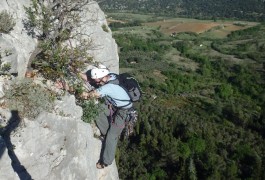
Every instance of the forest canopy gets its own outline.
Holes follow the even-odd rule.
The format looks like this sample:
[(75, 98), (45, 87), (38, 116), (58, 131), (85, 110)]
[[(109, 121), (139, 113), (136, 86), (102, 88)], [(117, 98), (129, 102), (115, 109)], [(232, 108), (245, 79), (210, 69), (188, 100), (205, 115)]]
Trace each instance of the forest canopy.
[(107, 0), (99, 3), (101, 7), (102, 7), (104, 11), (111, 12), (124, 11), (138, 13), (154, 13), (158, 15), (166, 15), (182, 17), (198, 18), (202, 19), (206, 18), (219, 19), (230, 18), (250, 20), (259, 21), (265, 21), (265, 2), (261, 0), (238, 0), (234, 1), (222, 0), (168, 0), (147, 0), (143, 1), (133, 0)]
[(156, 28), (146, 32), (147, 27), (138, 25), (133, 28), (129, 26), (115, 27), (114, 36), (120, 49), (120, 72), (129, 72), (135, 75), (139, 80), (144, 92), (143, 100), (136, 104), (139, 114), (139, 118), (134, 136), (120, 142), (116, 158), (121, 179), (264, 179), (265, 163), (265, 144), (264, 140), (265, 134), (265, 62), (264, 49), (265, 41), (264, 37), (265, 25), (261, 24), (241, 31), (235, 31), (223, 39), (206, 36), (207, 32), (201, 34), (187, 33), (179, 33), (174, 36), (169, 36), (162, 33)]

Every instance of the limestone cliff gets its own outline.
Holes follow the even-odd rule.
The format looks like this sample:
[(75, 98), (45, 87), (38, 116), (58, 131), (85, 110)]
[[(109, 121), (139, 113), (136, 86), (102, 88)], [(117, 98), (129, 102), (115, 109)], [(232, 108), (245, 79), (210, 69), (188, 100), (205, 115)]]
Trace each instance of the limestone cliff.
[[(101, 140), (94, 138), (93, 129), (90, 124), (85, 123), (81, 120), (82, 112), (82, 108), (76, 105), (74, 96), (66, 94), (63, 98), (55, 101), (55, 108), (50, 112), (42, 112), (37, 118), (33, 119), (21, 118), (15, 110), (12, 111), (3, 105), (0, 106), (0, 179), (12, 180), (19, 179), (51, 180), (66, 179), (72, 180), (119, 179), (117, 168), (115, 162), (110, 166), (102, 170), (97, 170), (95, 166), (99, 156), (101, 145)], [(0, 41), (1, 53), (6, 49), (12, 52), (10, 56), (2, 56), (2, 61), (11, 63), (11, 73), (18, 74), (18, 77), (13, 77), (0, 76), (0, 95), (3, 101), (5, 95), (3, 91), (4, 86), (8, 86), (10, 79), (14, 80), (23, 78), (28, 64), (29, 59), (37, 45), (37, 40), (28, 35), (24, 27), (23, 20), (26, 16), (23, 6), (30, 6), (30, 0), (6, 0), (0, 2), (0, 12), (6, 10), (14, 17), (16, 24), (13, 30), (8, 34), (0, 34)], [(108, 66), (114, 72), (118, 72), (118, 60), (117, 46), (113, 38), (110, 30), (106, 32), (102, 29), (102, 25), (107, 24), (104, 13), (100, 9), (96, 2), (91, 1), (82, 12), (82, 21), (85, 22), (79, 29), (84, 34), (88, 34), (92, 41), (96, 44), (97, 48), (90, 50), (90, 53), (96, 61), (102, 62)]]

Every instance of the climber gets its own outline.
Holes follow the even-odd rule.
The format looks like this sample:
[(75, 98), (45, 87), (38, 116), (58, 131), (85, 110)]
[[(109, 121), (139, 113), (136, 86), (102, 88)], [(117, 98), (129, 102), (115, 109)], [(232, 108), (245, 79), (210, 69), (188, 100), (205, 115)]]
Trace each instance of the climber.
[[(85, 92), (81, 95), (84, 99), (93, 98), (105, 98), (105, 102), (103, 105), (103, 109), (96, 121), (96, 124), (104, 138), (100, 158), (96, 165), (97, 169), (102, 169), (112, 163), (115, 157), (115, 153), (118, 140), (121, 133), (125, 125), (125, 120), (127, 116), (127, 111), (132, 107), (132, 103), (130, 100), (130, 98), (124, 89), (118, 85), (114, 84), (108, 82), (116, 78), (115, 74), (111, 74), (108, 69), (104, 66), (100, 66), (99, 68), (95, 68), (91, 70), (91, 77), (100, 87), (91, 92)], [(88, 77), (84, 74), (82, 78), (86, 79)]]
[[(115, 157), (116, 148), (120, 134), (121, 134), (125, 126), (125, 121), (127, 117), (129, 109), (131, 109), (133, 104), (129, 96), (125, 90), (120, 86), (109, 82), (116, 79), (117, 75), (109, 72), (109, 71), (104, 65), (99, 65), (98, 67), (88, 71), (85, 73), (81, 73), (79, 74), (81, 78), (90, 84), (93, 84), (96, 88), (95, 90), (88, 92), (83, 92), (80, 97), (84, 99), (95, 98), (104, 98), (106, 102), (102, 104), (102, 110), (99, 115), (96, 121), (96, 124), (99, 129), (101, 133), (101, 137), (103, 138), (103, 142), (102, 146), (99, 160), (96, 164), (97, 169), (102, 169), (112, 163)], [(54, 84), (57, 88), (69, 90), (69, 86), (59, 81)]]

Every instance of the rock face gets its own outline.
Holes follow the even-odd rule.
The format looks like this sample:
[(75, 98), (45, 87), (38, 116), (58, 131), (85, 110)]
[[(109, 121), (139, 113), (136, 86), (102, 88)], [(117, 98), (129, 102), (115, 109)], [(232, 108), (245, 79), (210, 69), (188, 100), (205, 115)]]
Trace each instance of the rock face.
[[(93, 129), (91, 125), (83, 122), (81, 119), (83, 109), (75, 104), (75, 97), (70, 95), (66, 95), (60, 101), (56, 100), (56, 108), (51, 112), (43, 112), (35, 119), (20, 119), (16, 111), (11, 111), (0, 104), (0, 179), (12, 180), (21, 179), (50, 180), (65, 179), (70, 180), (119, 179), (117, 168), (115, 162), (108, 167), (101, 170), (96, 169), (95, 165), (99, 158), (101, 146), (101, 141), (94, 137)], [(23, 6), (30, 6), (30, 0), (6, 0), (0, 2), (0, 11), (5, 10), (14, 16), (16, 25), (10, 34), (0, 34), (0, 51), (2, 54), (4, 49), (8, 49), (12, 53), (7, 56), (3, 56), (2, 61), (11, 63), (11, 69), (12, 73), (17, 73), (19, 78), (23, 78), (31, 55), (37, 46), (37, 40), (29, 36), (23, 26), (22, 20), (26, 17)], [(111, 71), (118, 73), (118, 57), (117, 46), (107, 25), (104, 13), (100, 9), (97, 3), (92, 1), (85, 8), (81, 15), (83, 24), (78, 31), (88, 34), (94, 43), (96, 48), (90, 50), (90, 53), (96, 61), (103, 63), (109, 67)], [(0, 96), (4, 97), (3, 87), (8, 79), (0, 77)]]
[[(112, 34), (110, 29), (108, 28), (106, 20), (105, 15), (100, 9), (97, 3), (96, 3), (92, 1), (88, 6), (84, 7), (86, 10), (81, 13), (81, 22), (82, 20), (81, 27), (77, 30), (81, 33), (85, 33), (85, 34), (89, 35), (90, 40), (92, 40), (93, 44), (93, 48), (89, 51), (96, 61), (100, 62), (108, 67), (113, 72), (117, 73), (119, 72), (119, 68), (118, 64), (119, 64), (118, 50), (117, 45), (115, 41), (112, 37)], [(88, 21), (87, 17), (91, 17)]]
[[(10, 62), (12, 66), (11, 67), (11, 73), (18, 73), (18, 77), (23, 77), (26, 71), (27, 64), (30, 56), (31, 54), (34, 50), (37, 44), (37, 41), (31, 37), (27, 35), (27, 33), (24, 27), (22, 20), (25, 19), (26, 15), (23, 6), (29, 6), (30, 4), (30, 0), (23, 0), (19, 1), (13, 0), (8, 0), (4, 1), (0, 1), (0, 12), (4, 11), (5, 10), (11, 15), (12, 15), (16, 24), (14, 28), (10, 33), (11, 34), (6, 34), (2, 33), (0, 36), (0, 47), (1, 47), (0, 51), (3, 58), (2, 59), (3, 62)], [(10, 51), (11, 55), (7, 56), (3, 55), (4, 50)]]
[[(76, 180), (113, 179), (118, 179), (117, 169), (114, 162), (112, 165), (102, 170), (97, 170), (95, 166), (99, 156), (101, 145), (101, 141), (93, 137), (94, 136), (92, 128), (90, 125), (81, 121), (82, 111), (81, 107), (75, 105), (75, 96), (65, 96), (61, 101), (57, 101), (54, 112), (52, 113), (43, 112), (36, 119), (32, 120), (23, 119), (23, 123), (19, 125), (15, 122), (19, 120), (16, 113), (12, 112), (10, 118), (13, 123), (9, 124), (12, 130), (13, 130), (11, 134), (5, 134), (2, 139), (0, 139), (1, 152), (0, 171), (0, 179), (31, 179), (40, 180), (49, 179), (53, 180), (62, 179)], [(8, 156), (6, 146), (10, 146), (12, 144), (14, 148), (14, 152), (9, 150), (13, 147), (8, 147), (9, 151)]]

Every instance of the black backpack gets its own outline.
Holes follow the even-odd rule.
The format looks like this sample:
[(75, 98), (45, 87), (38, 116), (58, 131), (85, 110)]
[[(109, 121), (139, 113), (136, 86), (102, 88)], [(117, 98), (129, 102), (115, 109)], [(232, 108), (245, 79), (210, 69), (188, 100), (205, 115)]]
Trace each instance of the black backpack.
[(134, 102), (139, 101), (142, 95), (142, 92), (140, 87), (139, 84), (136, 79), (129, 74), (127, 73), (123, 73), (118, 75), (117, 74), (113, 74), (117, 77), (115, 78), (117, 79), (109, 81), (108, 83), (116, 84), (120, 86), (126, 91), (130, 98), (131, 102)]
[[(117, 79), (109, 81), (108, 83), (116, 84), (120, 86), (126, 91), (130, 98), (130, 102), (128, 103), (139, 101), (142, 95), (142, 92), (140, 87), (139, 84), (136, 79), (129, 74), (127, 73), (123, 73), (118, 75), (117, 74), (113, 74), (117, 77), (115, 78)], [(133, 134), (135, 125), (136, 125), (138, 114), (136, 110), (134, 108), (130, 108), (128, 111), (127, 116), (125, 122), (125, 127), (122, 132), (122, 135), (125, 139), (129, 137), (129, 136)], [(126, 101), (128, 100), (123, 100)]]

